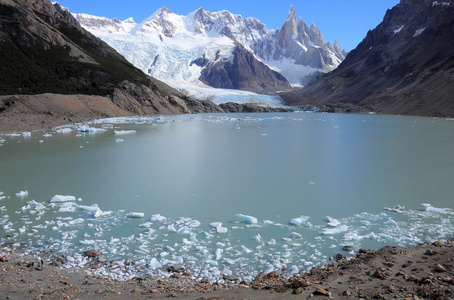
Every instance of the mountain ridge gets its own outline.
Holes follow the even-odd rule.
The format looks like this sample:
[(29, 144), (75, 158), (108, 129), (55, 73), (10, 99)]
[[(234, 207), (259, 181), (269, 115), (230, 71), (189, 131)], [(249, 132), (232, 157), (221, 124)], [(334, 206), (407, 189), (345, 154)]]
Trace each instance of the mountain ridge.
[(382, 113), (448, 117), (454, 116), (454, 36), (454, 6), (452, 2), (443, 2), (428, 0), (401, 0), (399, 4), (386, 12), (382, 22), (373, 30), (369, 31), (361, 43), (351, 51), (337, 69), (312, 81), (301, 90), (281, 95), (289, 105), (305, 105), (327, 106), (334, 110), (362, 110)]
[[(222, 60), (226, 63), (232, 61), (234, 51), (250, 51), (253, 59), (263, 64), (261, 74), (270, 74), (266, 67), (284, 76), (291, 84), (300, 86), (307, 82), (309, 77), (334, 69), (346, 55), (345, 51), (341, 50), (337, 41), (333, 45), (324, 42), (322, 34), (314, 24), (310, 29), (301, 18), (294, 32), (286, 30), (285, 22), (281, 29), (270, 30), (257, 19), (252, 17), (243, 19), (241, 15), (235, 15), (226, 10), (215, 12), (205, 11), (202, 7), (184, 16), (174, 14), (167, 7), (162, 7), (138, 24), (130, 18), (123, 21), (80, 14), (74, 14), (75, 18), (88, 30), (110, 44), (144, 72), (158, 78), (175, 87), (182, 83), (202, 86), (212, 80), (201, 80), (201, 74), (206, 66), (215, 64)], [(248, 77), (252, 81), (257, 81), (255, 92), (264, 93), (287, 90), (291, 87), (279, 77), (275, 77), (276, 84), (267, 85), (268, 78)], [(188, 63), (199, 60), (208, 60), (204, 66), (195, 66)], [(296, 14), (292, 5), (287, 19), (296, 20)], [(255, 62), (246, 67), (261, 65)], [(228, 77), (231, 82), (239, 80)], [(238, 49), (237, 45), (241, 45), (243, 49)], [(281, 34), (288, 31), (287, 35)]]

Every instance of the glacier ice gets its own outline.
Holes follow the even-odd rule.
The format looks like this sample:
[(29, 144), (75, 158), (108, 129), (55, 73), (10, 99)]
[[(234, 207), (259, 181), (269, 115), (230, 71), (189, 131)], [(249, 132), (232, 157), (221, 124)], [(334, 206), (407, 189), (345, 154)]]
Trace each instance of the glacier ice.
[(76, 201), (76, 197), (75, 196), (65, 195), (67, 196), (61, 195), (56, 195), (49, 201), (52, 203), (62, 203), (72, 201)]

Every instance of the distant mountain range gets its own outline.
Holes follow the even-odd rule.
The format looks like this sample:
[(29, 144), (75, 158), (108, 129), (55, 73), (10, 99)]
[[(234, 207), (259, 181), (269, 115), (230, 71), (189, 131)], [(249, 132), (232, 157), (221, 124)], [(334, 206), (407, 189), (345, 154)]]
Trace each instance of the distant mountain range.
[(146, 73), (175, 87), (181, 87), (186, 85), (209, 86), (217, 88), (238, 89), (264, 93), (288, 90), (292, 85), (301, 86), (315, 76), (335, 69), (345, 57), (346, 53), (341, 49), (336, 41), (333, 45), (326, 43), (320, 30), (314, 25), (310, 27), (301, 19), (297, 20), (295, 11), (292, 5), (287, 19), (280, 30), (271, 30), (255, 18), (242, 18), (227, 11), (207, 12), (202, 7), (186, 16), (176, 15), (164, 6), (139, 24), (131, 18), (123, 21), (81, 14), (73, 14), (83, 27), (102, 39), (123, 55), (131, 62)]
[(283, 95), (288, 105), (301, 105), (305, 104), (323, 106), (330, 111), (361, 110), (392, 114), (404, 114), (430, 116), (454, 116), (454, 4), (450, 1), (416, 0), (402, 0), (399, 4), (387, 11), (382, 23), (373, 30), (368, 32), (366, 37), (355, 49), (351, 51), (337, 69), (312, 81), (301, 90)]

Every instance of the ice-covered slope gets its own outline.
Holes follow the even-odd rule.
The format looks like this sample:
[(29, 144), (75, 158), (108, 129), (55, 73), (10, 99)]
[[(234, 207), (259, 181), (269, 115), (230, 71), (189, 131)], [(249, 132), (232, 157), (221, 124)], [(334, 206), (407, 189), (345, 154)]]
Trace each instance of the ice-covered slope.
[[(225, 64), (234, 61), (234, 52), (238, 44), (251, 53), (253, 57), (274, 71), (281, 73), (292, 85), (302, 85), (311, 77), (320, 72), (325, 72), (336, 68), (346, 55), (335, 42), (334, 46), (324, 43), (322, 34), (313, 24), (310, 29), (301, 19), (297, 23), (294, 8), (290, 7), (290, 14), (281, 30), (270, 30), (256, 18), (242, 18), (227, 11), (209, 12), (201, 8), (185, 16), (174, 14), (164, 6), (142, 22), (137, 24), (132, 18), (123, 21), (80, 14), (75, 14), (76, 19), (88, 30), (111, 45), (137, 67), (154, 77), (162, 80), (175, 87), (197, 88), (206, 87), (201, 78), (202, 70), (221, 62)], [(284, 82), (276, 85), (285, 87)]]

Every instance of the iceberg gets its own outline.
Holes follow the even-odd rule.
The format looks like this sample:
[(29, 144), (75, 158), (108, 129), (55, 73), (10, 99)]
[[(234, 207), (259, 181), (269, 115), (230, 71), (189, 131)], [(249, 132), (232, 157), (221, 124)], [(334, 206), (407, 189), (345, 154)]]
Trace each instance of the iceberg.
[(289, 223), (295, 226), (306, 225), (308, 221), (311, 218), (307, 216), (303, 216), (303, 215), (297, 218), (292, 219)]
[(162, 268), (162, 264), (158, 262), (156, 258), (152, 258), (148, 264), (148, 267), (152, 269), (153, 270), (159, 269)]
[(52, 203), (62, 203), (72, 201), (76, 201), (76, 200), (75, 196), (65, 195), (67, 196), (61, 195), (56, 195), (49, 201)]
[(240, 218), (244, 223), (249, 224), (257, 224), (258, 222), (257, 218), (251, 216), (240, 214), (236, 214), (236, 216)]
[(434, 207), (430, 204), (428, 203), (423, 203), (420, 205), (424, 206), (424, 210), (426, 211), (438, 213), (442, 214), (446, 214), (448, 213), (448, 209), (444, 208), (440, 208)]

